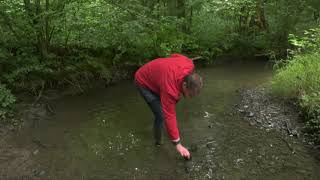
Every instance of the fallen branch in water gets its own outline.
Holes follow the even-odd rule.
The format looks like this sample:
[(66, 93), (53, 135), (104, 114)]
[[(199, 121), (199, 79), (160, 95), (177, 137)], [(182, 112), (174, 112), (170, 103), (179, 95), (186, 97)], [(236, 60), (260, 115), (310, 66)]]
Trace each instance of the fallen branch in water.
[(34, 143), (38, 146), (45, 149), (50, 148), (55, 148), (55, 145), (49, 145), (42, 143), (39, 139), (35, 138), (33, 138), (32, 141)]
[(194, 61), (197, 60), (202, 59), (202, 57), (200, 56), (196, 57), (190, 59)]
[(36, 99), (35, 100), (32, 104), (33, 105), (35, 105), (40, 99), (42, 97), (43, 91), (45, 87), (45, 81), (42, 81), (41, 85), (41, 89)]
[(64, 80), (71, 85), (78, 88), (82, 94), (83, 92), (84, 94), (84, 91), (79, 82), (71, 82), (73, 81), (66, 78)]

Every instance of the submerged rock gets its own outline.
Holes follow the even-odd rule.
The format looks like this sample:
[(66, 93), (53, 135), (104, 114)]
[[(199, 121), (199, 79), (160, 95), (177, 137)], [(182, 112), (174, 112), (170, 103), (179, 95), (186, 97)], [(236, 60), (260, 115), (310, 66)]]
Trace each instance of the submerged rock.
[(261, 124), (262, 122), (262, 120), (260, 119), (256, 119), (256, 122)]
[(37, 155), (39, 152), (38, 148), (37, 151), (36, 149), (33, 153), (33, 155)]
[(249, 118), (254, 117), (255, 113), (251, 112), (249, 112), (248, 117), (251, 117)]
[(209, 141), (206, 145), (207, 148), (213, 148), (214, 146), (214, 141), (210, 142)]
[(255, 121), (251, 121), (249, 122), (251, 126), (255, 126), (256, 124), (256, 122)]
[(43, 169), (39, 174), (39, 176), (41, 176), (45, 175), (45, 171)]
[(296, 136), (298, 137), (299, 135), (298, 131), (296, 129), (292, 129), (294, 130), (291, 130), (291, 135)]
[(206, 111), (204, 113), (206, 114), (202, 117), (207, 118), (209, 118), (214, 115), (212, 114), (211, 114)]

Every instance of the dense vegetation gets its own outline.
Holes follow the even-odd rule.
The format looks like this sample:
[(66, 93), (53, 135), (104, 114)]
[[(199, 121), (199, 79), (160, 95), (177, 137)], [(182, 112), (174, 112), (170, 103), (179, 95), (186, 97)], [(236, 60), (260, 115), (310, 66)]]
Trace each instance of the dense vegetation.
[[(294, 47), (289, 43), (295, 39), (290, 33), (299, 36), (307, 29), (317, 27), (320, 22), (320, 1), (316, 0), (173, 0), (95, 0), (91, 1), (81, 0), (1, 0), (0, 5), (0, 111), (0, 119), (6, 119), (16, 99), (10, 92), (26, 91), (37, 95), (45, 89), (73, 86), (81, 90), (94, 79), (110, 82), (118, 70), (129, 64), (139, 65), (153, 58), (179, 52), (192, 56), (201, 56), (209, 63), (219, 55), (230, 55), (234, 57), (247, 56), (268, 56), (273, 61), (281, 58), (292, 57), (288, 50)], [(275, 80), (274, 86), (277, 92), (290, 96), (301, 96), (301, 105), (305, 109), (310, 120), (306, 126), (318, 124), (311, 132), (319, 132), (319, 113), (313, 113), (319, 111), (319, 54), (316, 50), (304, 44), (300, 49), (300, 56), (296, 53), (280, 71)], [(295, 38), (297, 44), (307, 40)], [(286, 84), (280, 87), (276, 84)]]
[[(273, 80), (272, 85), (273, 92), (281, 96), (298, 100), (306, 121), (305, 131), (307, 132), (307, 136), (316, 144), (320, 144), (320, 27), (306, 31), (305, 30), (304, 36), (300, 38), (293, 35), (291, 35), (291, 43), (296, 46), (296, 50), (292, 51), (293, 56), (287, 60), (277, 63), (281, 66)], [(286, 63), (284, 66), (282, 62)]]

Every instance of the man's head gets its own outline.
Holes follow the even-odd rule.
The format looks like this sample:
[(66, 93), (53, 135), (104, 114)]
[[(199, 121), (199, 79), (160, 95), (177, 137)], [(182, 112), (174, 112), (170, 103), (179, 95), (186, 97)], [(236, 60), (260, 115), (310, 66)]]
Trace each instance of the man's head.
[(182, 92), (185, 98), (186, 97), (192, 97), (197, 96), (200, 92), (201, 88), (202, 90), (203, 82), (201, 76), (195, 73), (192, 73), (188, 75), (184, 78), (182, 85)]

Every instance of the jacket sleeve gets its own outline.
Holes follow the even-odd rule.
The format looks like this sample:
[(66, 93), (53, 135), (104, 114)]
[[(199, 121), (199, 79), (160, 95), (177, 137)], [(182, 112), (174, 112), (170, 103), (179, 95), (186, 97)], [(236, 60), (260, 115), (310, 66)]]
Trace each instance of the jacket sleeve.
[(176, 114), (176, 106), (177, 100), (169, 94), (165, 92), (162, 92), (160, 95), (161, 100), (161, 104), (165, 120), (165, 125), (167, 132), (169, 136), (172, 141), (176, 142), (180, 140), (179, 132), (177, 123)]

